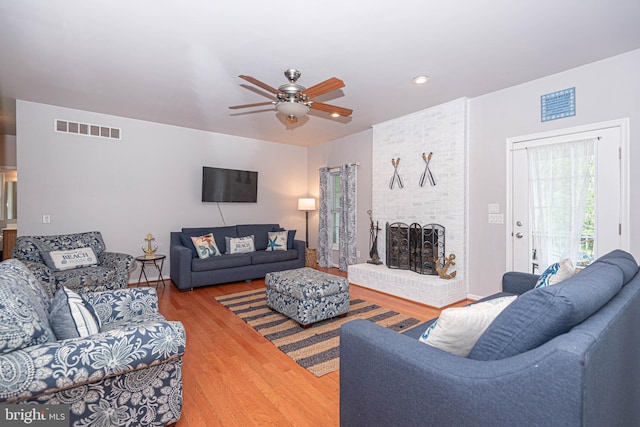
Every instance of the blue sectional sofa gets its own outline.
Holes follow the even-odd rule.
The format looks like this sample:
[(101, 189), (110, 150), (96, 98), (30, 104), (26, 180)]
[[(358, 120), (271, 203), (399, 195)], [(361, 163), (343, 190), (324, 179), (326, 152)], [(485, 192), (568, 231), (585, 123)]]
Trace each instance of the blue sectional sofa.
[[(242, 225), (214, 227), (183, 228), (181, 232), (170, 232), (170, 278), (180, 290), (191, 290), (196, 287), (246, 280), (250, 280), (265, 277), (266, 273), (305, 267), (305, 242), (294, 239), (295, 231), (289, 230), (287, 250), (266, 251), (268, 243), (268, 233), (277, 230), (284, 230), (277, 224), (248, 224)], [(200, 236), (213, 233), (217, 245), (222, 255), (200, 259), (191, 243), (191, 237)], [(254, 236), (255, 252), (232, 254), (227, 253), (226, 242), (226, 237), (244, 237)]]
[(400, 334), (366, 321), (356, 320), (345, 324), (341, 331), (340, 383), (340, 411), (341, 426), (577, 426), (630, 426), (640, 424), (640, 277), (637, 263), (629, 253), (617, 250), (602, 257), (582, 271), (553, 286), (533, 289), (538, 277), (530, 274), (510, 272), (503, 276), (503, 293), (496, 295), (519, 295), (516, 299), (500, 313), (479, 338), (468, 357), (456, 356), (418, 341), (430, 322)]

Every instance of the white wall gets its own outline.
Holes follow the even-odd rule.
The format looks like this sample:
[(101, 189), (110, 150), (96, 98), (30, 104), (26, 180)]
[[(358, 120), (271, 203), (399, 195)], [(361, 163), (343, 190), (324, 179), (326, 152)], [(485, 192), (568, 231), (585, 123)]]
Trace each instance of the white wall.
[[(169, 254), (169, 232), (192, 226), (218, 226), (224, 224), (216, 203), (201, 203), (202, 165), (259, 171), (258, 200), (257, 204), (223, 203), (219, 205), (227, 225), (246, 223), (280, 223), (283, 227), (300, 230), (296, 237), (304, 239), (304, 218), (297, 210), (297, 199), (307, 195), (307, 152), (304, 148), (71, 109), (17, 100), (17, 152), (19, 177), (18, 218), (18, 235), (56, 234), (98, 230), (102, 232), (108, 250), (141, 255), (147, 233), (153, 233), (159, 253)], [(54, 118), (122, 128), (121, 141), (54, 132)], [(42, 214), (51, 215), (51, 224), (42, 224)], [(163, 273), (168, 278), (169, 272), (167, 259)], [(137, 270), (130, 278), (138, 280)]]
[[(640, 162), (639, 140), (636, 128), (640, 122), (640, 49), (631, 52), (480, 97), (471, 100), (470, 114), (469, 177), (469, 291), (471, 295), (483, 296), (499, 291), (501, 277), (506, 268), (506, 233), (512, 231), (505, 225), (488, 224), (487, 211), (488, 203), (499, 203), (502, 214), (506, 208), (506, 138), (519, 136), (630, 117), (630, 218), (637, 218), (640, 213), (640, 194), (636, 188), (640, 180), (640, 168), (632, 166)], [(542, 123), (540, 119), (540, 95), (571, 87), (576, 87), (576, 116)], [(635, 258), (640, 260), (640, 229), (632, 221), (630, 233), (631, 251)]]
[[(309, 197), (315, 197), (317, 202), (319, 197), (319, 168), (324, 167), (330, 167), (348, 163), (359, 163), (357, 170), (357, 249), (359, 253), (357, 262), (362, 263), (369, 259), (369, 234), (370, 220), (366, 210), (372, 209), (372, 131), (368, 130), (323, 144), (313, 146), (308, 149), (308, 171)], [(318, 210), (309, 214), (309, 236), (311, 248), (316, 248), (318, 240)]]

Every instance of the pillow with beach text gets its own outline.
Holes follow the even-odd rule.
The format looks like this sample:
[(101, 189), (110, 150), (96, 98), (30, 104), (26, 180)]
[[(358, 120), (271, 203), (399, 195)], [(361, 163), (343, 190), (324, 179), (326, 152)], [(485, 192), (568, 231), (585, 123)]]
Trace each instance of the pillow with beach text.
[(62, 250), (43, 252), (40, 254), (47, 266), (54, 271), (60, 271), (89, 266), (94, 266), (98, 264), (98, 260), (91, 246), (69, 250)]

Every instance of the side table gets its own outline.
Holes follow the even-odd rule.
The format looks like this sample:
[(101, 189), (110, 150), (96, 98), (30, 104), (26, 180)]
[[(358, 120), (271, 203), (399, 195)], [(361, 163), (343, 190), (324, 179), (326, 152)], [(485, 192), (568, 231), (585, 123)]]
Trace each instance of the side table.
[[(164, 287), (164, 279), (162, 273), (162, 269), (167, 255), (157, 254), (150, 257), (146, 256), (139, 256), (134, 259), (141, 263), (141, 269), (138, 281), (138, 286), (140, 286), (141, 281), (141, 277), (144, 275), (147, 286), (155, 285), (156, 289), (161, 282)], [(158, 272), (158, 279), (154, 281), (149, 281), (146, 272), (145, 268), (147, 264), (153, 264)]]

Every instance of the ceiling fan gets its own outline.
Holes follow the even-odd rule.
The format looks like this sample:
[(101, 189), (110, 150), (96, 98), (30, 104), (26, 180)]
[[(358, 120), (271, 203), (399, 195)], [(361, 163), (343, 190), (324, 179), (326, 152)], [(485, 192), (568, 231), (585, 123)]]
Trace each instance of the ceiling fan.
[(353, 110), (324, 103), (312, 100), (312, 98), (322, 95), (341, 88), (345, 86), (343, 81), (335, 77), (330, 78), (309, 88), (306, 88), (296, 83), (301, 74), (300, 70), (294, 69), (288, 69), (283, 73), (289, 82), (276, 89), (260, 81), (253, 77), (245, 75), (240, 75), (239, 77), (275, 95), (275, 99), (271, 101), (233, 106), (228, 107), (231, 109), (238, 109), (268, 105), (275, 105), (276, 110), (286, 116), (287, 123), (296, 123), (299, 117), (304, 116), (311, 109), (317, 110), (329, 113), (333, 117), (347, 117), (351, 115)]

